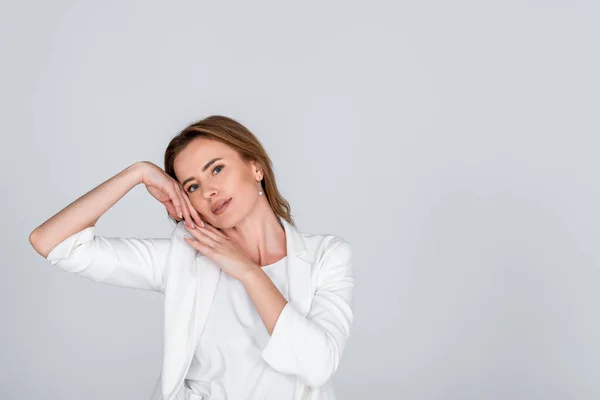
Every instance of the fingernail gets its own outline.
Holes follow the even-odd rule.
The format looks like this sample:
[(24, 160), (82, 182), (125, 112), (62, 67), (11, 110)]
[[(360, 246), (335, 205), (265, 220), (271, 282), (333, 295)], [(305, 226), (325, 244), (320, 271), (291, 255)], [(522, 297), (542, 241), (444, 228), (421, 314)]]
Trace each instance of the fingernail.
[(182, 216), (182, 212), (180, 211), (178, 215), (179, 215), (179, 219), (180, 218), (184, 217)]

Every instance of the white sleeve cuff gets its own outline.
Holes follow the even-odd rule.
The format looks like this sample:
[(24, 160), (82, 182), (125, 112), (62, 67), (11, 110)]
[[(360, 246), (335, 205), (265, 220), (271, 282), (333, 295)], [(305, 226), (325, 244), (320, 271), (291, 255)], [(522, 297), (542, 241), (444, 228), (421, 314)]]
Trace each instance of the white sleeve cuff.
[(297, 369), (295, 365), (293, 357), (289, 356), (294, 354), (291, 341), (292, 337), (293, 321), (296, 316), (302, 317), (289, 301), (282, 310), (277, 320), (272, 333), (268, 342), (261, 354), (262, 358), (275, 369), (287, 373), (291, 373)]
[[(61, 261), (71, 258), (75, 250), (83, 243), (94, 241), (96, 226), (91, 226), (73, 234), (65, 239), (53, 248), (48, 254), (46, 258), (51, 264), (56, 265)], [(59, 267), (70, 272), (78, 272), (86, 267), (85, 265), (74, 263), (65, 263)]]

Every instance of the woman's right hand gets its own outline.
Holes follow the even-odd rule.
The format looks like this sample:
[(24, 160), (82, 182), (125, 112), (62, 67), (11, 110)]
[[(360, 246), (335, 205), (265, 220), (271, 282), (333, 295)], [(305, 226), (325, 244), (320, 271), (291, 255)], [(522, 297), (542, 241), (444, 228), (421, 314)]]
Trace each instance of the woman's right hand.
[(139, 162), (141, 173), (141, 182), (145, 184), (146, 188), (150, 194), (166, 207), (169, 214), (176, 220), (184, 219), (189, 226), (194, 227), (194, 224), (204, 227), (204, 223), (198, 213), (192, 205), (188, 197), (180, 183), (167, 174), (162, 168), (148, 161)]

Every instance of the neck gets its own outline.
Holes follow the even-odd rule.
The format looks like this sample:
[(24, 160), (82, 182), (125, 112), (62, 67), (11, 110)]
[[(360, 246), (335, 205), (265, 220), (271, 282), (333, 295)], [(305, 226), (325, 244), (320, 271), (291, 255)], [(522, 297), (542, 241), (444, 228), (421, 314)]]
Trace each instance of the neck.
[(265, 198), (261, 198), (256, 205), (250, 214), (233, 227), (221, 230), (233, 243), (246, 253), (249, 258), (260, 267), (271, 264), (282, 259), (286, 254), (286, 236), (285, 231), (278, 218), (272, 210)]

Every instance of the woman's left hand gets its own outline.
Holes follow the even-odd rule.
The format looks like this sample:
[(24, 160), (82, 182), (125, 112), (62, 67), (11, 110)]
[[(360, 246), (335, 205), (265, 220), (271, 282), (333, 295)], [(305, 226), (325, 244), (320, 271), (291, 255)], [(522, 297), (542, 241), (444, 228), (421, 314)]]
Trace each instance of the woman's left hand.
[(206, 221), (204, 227), (198, 226), (191, 228), (185, 224), (186, 229), (193, 235), (193, 239), (185, 237), (186, 242), (212, 260), (224, 271), (233, 278), (241, 281), (244, 276), (249, 272), (259, 267), (224, 234)]

